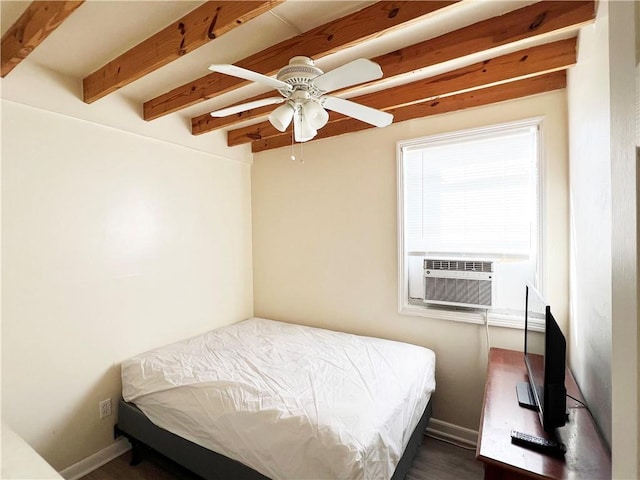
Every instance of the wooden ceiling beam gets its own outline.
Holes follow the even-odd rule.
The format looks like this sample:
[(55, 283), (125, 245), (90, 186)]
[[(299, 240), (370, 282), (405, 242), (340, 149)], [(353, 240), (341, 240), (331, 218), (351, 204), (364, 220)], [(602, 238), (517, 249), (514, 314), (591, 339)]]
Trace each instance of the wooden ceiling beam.
[(14, 24), (10, 27), (2, 37), (0, 49), (1, 53), (0, 76), (4, 77), (9, 73), (39, 45), (75, 11), (85, 0), (75, 1), (33, 1)]
[[(317, 59), (371, 38), (379, 36), (417, 19), (455, 3), (456, 1), (410, 1), (383, 1), (279, 43), (242, 60), (235, 62), (235, 65), (266, 75), (273, 75), (281, 68), (287, 65), (292, 56), (303, 55)], [(144, 103), (143, 114), (145, 120), (152, 120), (230, 91), (249, 83), (245, 80), (214, 72), (170, 91)]]
[(194, 50), (273, 8), (284, 0), (240, 1), (217, 0), (207, 2), (108, 63), (83, 79), (83, 93), (85, 103), (91, 103), (144, 76)]
[[(595, 4), (594, 0), (580, 1), (544, 1), (488, 19), (426, 41), (371, 59), (381, 65), (384, 75), (383, 82), (393, 76), (405, 74), (422, 68), (530, 38), (549, 35), (579, 27), (593, 21), (595, 17)], [(263, 116), (271, 111), (272, 107), (263, 107), (222, 118), (214, 118), (207, 114), (192, 118), (192, 133), (196, 135), (223, 128), (251, 119)], [(246, 100), (251, 101), (261, 96)]]
[[(576, 1), (558, 1), (552, 0), (539, 2), (523, 8), (467, 26), (463, 28), (417, 44), (371, 59), (381, 66), (386, 78), (408, 73), (430, 66), (528, 39), (547, 36), (570, 30), (576, 30), (583, 25), (594, 22), (595, 16), (595, 0)], [(370, 82), (369, 85), (379, 82)]]
[[(397, 122), (466, 109), (519, 98), (566, 88), (566, 70), (559, 71), (512, 82), (508, 84), (495, 86), (448, 96), (429, 102), (419, 103), (390, 110)], [(345, 118), (341, 121), (325, 126), (312, 141), (375, 127), (369, 125), (350, 118)], [(291, 145), (291, 136), (289, 132), (278, 136), (252, 142), (252, 149), (253, 153)]]
[[(576, 64), (576, 37), (530, 48), (464, 67), (432, 77), (353, 98), (351, 100), (370, 107), (386, 111), (444, 96), (516, 80), (535, 75), (540, 75), (570, 67)], [(277, 136), (283, 135), (268, 122), (228, 131), (228, 145), (232, 146)], [(329, 124), (341, 121), (345, 116), (332, 112)], [(288, 138), (292, 137), (289, 131)]]

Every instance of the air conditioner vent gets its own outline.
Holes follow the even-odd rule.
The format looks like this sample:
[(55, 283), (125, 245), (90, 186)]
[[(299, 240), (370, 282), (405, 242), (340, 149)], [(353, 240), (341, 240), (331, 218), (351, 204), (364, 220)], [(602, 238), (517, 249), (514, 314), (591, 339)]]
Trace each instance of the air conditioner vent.
[(466, 271), (483, 272), (493, 272), (493, 262), (470, 260), (453, 260), (431, 259), (424, 259), (424, 268), (430, 270)]
[(493, 262), (473, 260), (424, 259), (425, 289), (424, 303), (432, 304), (472, 307), (477, 308), (489, 308), (492, 304), (493, 268)]

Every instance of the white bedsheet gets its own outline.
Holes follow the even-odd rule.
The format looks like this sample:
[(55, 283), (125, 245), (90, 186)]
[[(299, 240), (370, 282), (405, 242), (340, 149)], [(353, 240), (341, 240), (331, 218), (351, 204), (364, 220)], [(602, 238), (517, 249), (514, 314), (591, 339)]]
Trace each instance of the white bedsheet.
[(409, 344), (254, 318), (139, 355), (122, 364), (123, 396), (126, 401), (135, 403), (153, 423), (195, 443), (239, 461), (273, 479), (390, 479), (435, 386), (435, 354), (430, 350)]

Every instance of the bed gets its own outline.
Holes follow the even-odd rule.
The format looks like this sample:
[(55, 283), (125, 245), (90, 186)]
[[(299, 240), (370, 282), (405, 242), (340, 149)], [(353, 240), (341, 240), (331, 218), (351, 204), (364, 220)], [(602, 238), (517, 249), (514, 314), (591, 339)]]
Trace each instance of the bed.
[(386, 479), (400, 480), (404, 477), (421, 442), (431, 411), (431, 396), (435, 389), (435, 355), (429, 349), (399, 342), (336, 332), (258, 318), (254, 318), (138, 355), (122, 363), (123, 397), (119, 405), (117, 433), (127, 436), (133, 444), (135, 462), (140, 444), (151, 447), (206, 479), (346, 479), (353, 480)]

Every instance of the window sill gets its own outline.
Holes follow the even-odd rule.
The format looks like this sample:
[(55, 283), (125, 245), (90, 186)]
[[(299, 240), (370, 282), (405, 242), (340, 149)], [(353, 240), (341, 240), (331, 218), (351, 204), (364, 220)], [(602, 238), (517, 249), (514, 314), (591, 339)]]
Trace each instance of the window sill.
[[(486, 319), (489, 326), (524, 330), (523, 315), (512, 315), (493, 312), (489, 311), (475, 310), (429, 308), (417, 305), (406, 304), (399, 309), (399, 314), (442, 320), (484, 325)], [(544, 331), (544, 325), (542, 321), (536, 320), (532, 320), (531, 330), (540, 332)]]

